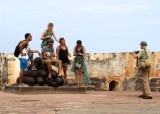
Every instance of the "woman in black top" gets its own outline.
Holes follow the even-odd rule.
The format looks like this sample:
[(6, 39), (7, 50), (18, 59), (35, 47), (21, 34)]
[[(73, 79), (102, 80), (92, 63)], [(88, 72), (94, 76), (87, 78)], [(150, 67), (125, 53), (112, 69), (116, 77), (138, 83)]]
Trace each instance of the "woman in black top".
[(62, 61), (62, 65), (64, 74), (64, 81), (66, 85), (67, 83), (67, 70), (68, 66), (70, 63), (68, 56), (71, 57), (70, 53), (68, 52), (68, 48), (65, 43), (65, 39), (64, 38), (60, 38), (59, 43), (60, 41), (60, 45), (57, 47), (56, 52), (57, 58)]

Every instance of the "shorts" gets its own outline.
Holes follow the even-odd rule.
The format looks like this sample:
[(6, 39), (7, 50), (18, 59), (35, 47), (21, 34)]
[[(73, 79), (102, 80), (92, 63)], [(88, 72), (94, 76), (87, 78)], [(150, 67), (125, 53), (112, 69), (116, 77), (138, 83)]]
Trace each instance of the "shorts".
[(20, 70), (24, 70), (27, 69), (28, 64), (28, 60), (23, 58), (19, 58), (20, 62)]
[(53, 63), (52, 61), (52, 64), (50, 59), (45, 59), (47, 60), (43, 60), (43, 63), (48, 66), (48, 65), (52, 65), (58, 67), (61, 62), (61, 60), (55, 59)]
[(68, 63), (63, 63), (62, 66), (65, 67), (63, 66), (68, 66)]

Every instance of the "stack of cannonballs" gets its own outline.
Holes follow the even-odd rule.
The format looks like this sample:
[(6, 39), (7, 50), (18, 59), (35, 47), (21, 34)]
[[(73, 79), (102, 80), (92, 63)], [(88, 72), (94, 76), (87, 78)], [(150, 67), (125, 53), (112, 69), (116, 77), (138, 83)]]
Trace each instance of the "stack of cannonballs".
[[(53, 69), (51, 74), (52, 78), (53, 79), (48, 79), (48, 70), (46, 65), (42, 63), (42, 61), (40, 57), (38, 57), (34, 59), (34, 64), (37, 69), (38, 70), (31, 70), (32, 66), (30, 65), (29, 65), (27, 70), (24, 71), (23, 82), (24, 83), (31, 86), (36, 86), (34, 85), (42, 86), (46, 85), (54, 87), (63, 86), (64, 83), (63, 76), (58, 76), (58, 73), (54, 70)], [(20, 80), (20, 79), (18, 76), (17, 81), (18, 84)]]

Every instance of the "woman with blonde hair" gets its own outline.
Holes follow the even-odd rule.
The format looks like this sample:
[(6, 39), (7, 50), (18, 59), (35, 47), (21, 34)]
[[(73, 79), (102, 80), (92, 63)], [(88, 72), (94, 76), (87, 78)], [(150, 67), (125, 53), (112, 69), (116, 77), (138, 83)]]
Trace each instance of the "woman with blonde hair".
[(41, 47), (42, 48), (47, 45), (48, 38), (49, 39), (51, 39), (52, 35), (54, 39), (58, 42), (59, 42), (59, 38), (56, 37), (54, 32), (53, 29), (54, 26), (53, 23), (49, 23), (46, 30), (44, 31), (41, 37), (42, 42)]

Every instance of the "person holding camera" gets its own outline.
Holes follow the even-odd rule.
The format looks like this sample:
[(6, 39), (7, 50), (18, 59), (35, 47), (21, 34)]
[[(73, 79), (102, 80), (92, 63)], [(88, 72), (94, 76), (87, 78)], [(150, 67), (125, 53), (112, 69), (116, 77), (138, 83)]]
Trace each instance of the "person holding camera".
[(83, 83), (87, 84), (91, 83), (91, 80), (90, 80), (88, 72), (86, 66), (84, 58), (86, 55), (86, 51), (84, 46), (82, 46), (82, 42), (83, 41), (79, 40), (78, 39), (77, 44), (74, 48), (74, 52), (73, 55), (75, 56), (71, 70), (72, 71), (75, 73), (76, 78), (77, 86), (82, 86)]
[(138, 96), (139, 97), (145, 99), (152, 99), (152, 95), (149, 85), (149, 79), (151, 68), (151, 52), (147, 47), (147, 43), (146, 41), (142, 41), (140, 44), (141, 48), (141, 50), (139, 53), (138, 51), (133, 53), (134, 58), (138, 60), (137, 66), (140, 72), (141, 72), (142, 80), (143, 90), (143, 94)]

